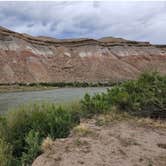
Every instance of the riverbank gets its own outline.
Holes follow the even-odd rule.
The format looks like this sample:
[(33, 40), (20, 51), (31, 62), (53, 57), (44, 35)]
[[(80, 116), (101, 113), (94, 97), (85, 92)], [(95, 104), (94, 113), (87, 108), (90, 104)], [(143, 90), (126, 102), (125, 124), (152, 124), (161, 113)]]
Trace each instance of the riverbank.
[(27, 86), (21, 85), (23, 86), (17, 85), (0, 85), (0, 93), (16, 92), (33, 91), (38, 91), (47, 90), (56, 89), (59, 87), (44, 86)]
[(78, 82), (58, 82), (56, 83), (31, 83), (27, 84), (23, 83), (4, 84), (0, 84), (0, 93), (12, 92), (29, 91), (33, 91), (48, 90), (60, 88), (77, 88), (94, 87), (110, 87), (116, 85), (121, 84), (121, 82), (108, 82), (104, 83), (100, 82), (96, 83)]

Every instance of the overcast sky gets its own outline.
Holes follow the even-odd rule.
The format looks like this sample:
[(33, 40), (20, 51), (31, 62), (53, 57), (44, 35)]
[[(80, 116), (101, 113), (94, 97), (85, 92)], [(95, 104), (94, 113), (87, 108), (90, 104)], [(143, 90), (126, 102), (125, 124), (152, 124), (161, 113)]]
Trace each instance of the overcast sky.
[(0, 2), (0, 25), (15, 31), (23, 33), (26, 33), (37, 36), (49, 36), (57, 38), (76, 38), (81, 37), (98, 38), (106, 36), (122, 37), (133, 40), (148, 41), (152, 43), (166, 43), (166, 2), (107, 2), (96, 2), (90, 1), (92, 2)]

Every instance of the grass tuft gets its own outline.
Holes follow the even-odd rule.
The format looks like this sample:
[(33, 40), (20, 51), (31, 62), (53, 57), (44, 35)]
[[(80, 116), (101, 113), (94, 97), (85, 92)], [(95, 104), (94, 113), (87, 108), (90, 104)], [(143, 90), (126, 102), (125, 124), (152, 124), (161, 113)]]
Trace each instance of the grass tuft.
[(79, 125), (75, 127), (74, 126), (73, 133), (78, 136), (84, 136), (82, 137), (86, 136), (92, 132), (93, 131), (89, 131), (91, 130), (84, 125), (85, 124), (81, 124)]
[(52, 146), (53, 146), (54, 142), (50, 137), (46, 137), (43, 141), (41, 145), (41, 148), (43, 152), (50, 150), (51, 150)]

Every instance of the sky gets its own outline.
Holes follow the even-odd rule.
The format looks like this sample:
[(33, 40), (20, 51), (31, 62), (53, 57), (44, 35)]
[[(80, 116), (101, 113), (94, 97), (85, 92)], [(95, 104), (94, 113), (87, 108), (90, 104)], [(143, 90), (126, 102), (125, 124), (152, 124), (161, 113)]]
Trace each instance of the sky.
[(102, 2), (96, 1), (65, 2), (4, 2), (0, 1), (0, 26), (2, 26), (20, 33), (27, 33), (31, 35), (38, 36), (48, 36), (56, 38), (76, 38), (85, 37), (98, 39), (98, 38), (110, 36), (116, 37), (120, 37), (125, 38), (130, 40), (147, 41), (158, 44), (166, 44), (166, 1), (147, 2), (143, 1), (138, 2), (124, 1), (100, 1)]

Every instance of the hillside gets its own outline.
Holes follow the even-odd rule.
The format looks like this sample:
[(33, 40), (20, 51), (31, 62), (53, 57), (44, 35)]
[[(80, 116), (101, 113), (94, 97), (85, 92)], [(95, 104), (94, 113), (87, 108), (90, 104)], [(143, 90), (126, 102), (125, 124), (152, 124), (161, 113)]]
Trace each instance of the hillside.
[(153, 45), (148, 42), (141, 42), (131, 41), (120, 38), (107, 37), (97, 40), (84, 38), (76, 39), (58, 39), (44, 36), (34, 37), (27, 34), (22, 34), (11, 31), (0, 26), (0, 83), (21, 83), (44, 82), (75, 82), (73, 81), (82, 82), (111, 82), (129, 79), (133, 79), (143, 71), (146, 70), (157, 70), (162, 73), (166, 73), (166, 45)]

